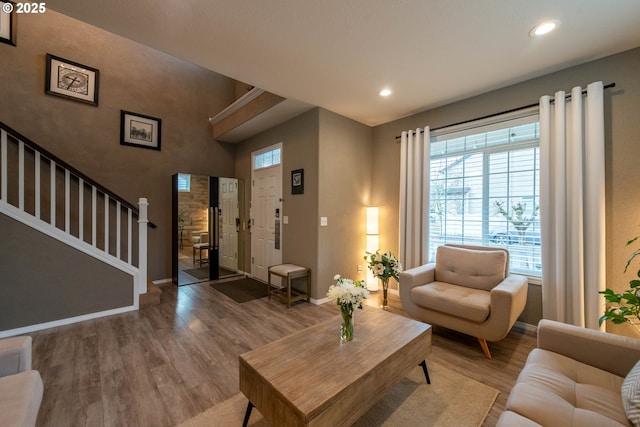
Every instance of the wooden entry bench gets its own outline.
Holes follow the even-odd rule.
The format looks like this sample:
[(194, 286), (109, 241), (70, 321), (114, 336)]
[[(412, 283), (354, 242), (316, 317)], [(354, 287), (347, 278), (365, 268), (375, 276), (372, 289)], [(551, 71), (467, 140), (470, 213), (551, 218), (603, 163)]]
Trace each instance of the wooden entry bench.
[[(267, 285), (268, 299), (271, 299), (272, 295), (277, 298), (286, 303), (288, 308), (290, 307), (292, 302), (304, 299), (308, 302), (310, 301), (311, 271), (308, 268), (292, 264), (280, 264), (278, 265), (269, 266), (268, 271), (268, 281)], [(306, 293), (292, 287), (291, 284), (293, 279), (306, 277)], [(280, 288), (272, 286), (271, 275), (279, 276), (287, 282)]]

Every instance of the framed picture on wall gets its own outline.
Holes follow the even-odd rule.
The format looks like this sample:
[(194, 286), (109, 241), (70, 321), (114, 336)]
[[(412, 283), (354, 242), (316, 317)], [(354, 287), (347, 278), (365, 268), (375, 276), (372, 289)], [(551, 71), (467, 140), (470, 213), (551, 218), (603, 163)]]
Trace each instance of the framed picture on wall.
[(98, 92), (99, 70), (71, 61), (50, 54), (46, 54), (46, 70), (45, 93), (85, 103), (96, 106), (98, 105)]
[(301, 169), (291, 171), (291, 194), (304, 194), (304, 171), (305, 170)]
[(16, 46), (17, 21), (16, 16), (15, 3), (10, 1), (0, 1), (1, 10), (0, 15), (0, 42)]
[(136, 113), (121, 110), (121, 145), (125, 145), (151, 149), (161, 151), (161, 119)]

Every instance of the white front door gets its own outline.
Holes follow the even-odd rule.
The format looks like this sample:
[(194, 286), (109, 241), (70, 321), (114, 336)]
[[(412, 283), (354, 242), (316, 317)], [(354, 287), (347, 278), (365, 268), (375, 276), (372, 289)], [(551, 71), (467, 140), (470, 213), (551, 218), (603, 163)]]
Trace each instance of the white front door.
[[(280, 222), (282, 217), (282, 174), (280, 160), (280, 144), (253, 154), (254, 164), (252, 175), (251, 214), (252, 221), (251, 230), (252, 276), (256, 279), (266, 282), (268, 281), (268, 266), (282, 263), (281, 232)], [(272, 159), (265, 162), (258, 162), (258, 166), (267, 164), (267, 166), (256, 168), (256, 157), (277, 149), (277, 161), (274, 154)]]

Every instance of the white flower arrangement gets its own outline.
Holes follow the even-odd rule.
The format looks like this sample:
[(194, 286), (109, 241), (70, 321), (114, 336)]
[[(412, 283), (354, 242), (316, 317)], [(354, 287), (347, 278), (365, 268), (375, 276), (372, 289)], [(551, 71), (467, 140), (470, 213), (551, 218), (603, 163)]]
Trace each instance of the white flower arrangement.
[(374, 276), (375, 277), (388, 281), (389, 278), (393, 278), (397, 281), (399, 278), (399, 274), (402, 270), (401, 264), (392, 252), (382, 253), (378, 250), (373, 253), (367, 252), (364, 258), (367, 263), (369, 268)]
[(352, 312), (354, 308), (362, 309), (362, 300), (369, 297), (369, 293), (365, 286), (366, 286), (364, 280), (354, 281), (347, 278), (342, 278), (338, 273), (334, 277), (336, 284), (329, 287), (327, 297), (333, 301), (344, 310)]

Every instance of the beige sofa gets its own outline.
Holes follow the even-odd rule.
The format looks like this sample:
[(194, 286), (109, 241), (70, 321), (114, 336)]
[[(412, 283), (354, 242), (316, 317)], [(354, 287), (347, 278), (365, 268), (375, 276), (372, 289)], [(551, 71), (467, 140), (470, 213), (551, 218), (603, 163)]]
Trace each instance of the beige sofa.
[[(623, 408), (621, 388), (626, 376), (640, 358), (640, 340), (578, 327), (543, 319), (538, 325), (538, 344), (528, 357), (526, 364), (510, 394), (505, 410), (497, 423), (498, 427), (569, 426), (631, 426)], [(635, 380), (629, 375), (637, 390), (637, 374)]]
[(39, 372), (31, 369), (32, 354), (31, 350), (32, 338), (27, 336), (0, 339), (0, 427), (34, 427), (43, 395), (43, 384)]
[(525, 307), (528, 287), (528, 281), (526, 277), (509, 273), (509, 252), (503, 249), (474, 246), (444, 245), (437, 249), (436, 262), (404, 271), (399, 276), (399, 292), (402, 304), (407, 313), (424, 322), (441, 326), (466, 334), (477, 337), (487, 358), (492, 358), (486, 341), (499, 341), (506, 336)]

